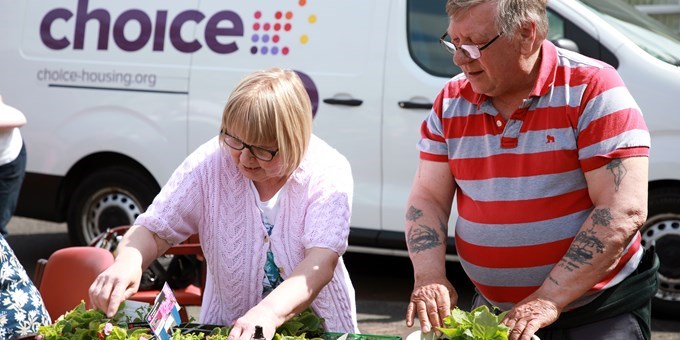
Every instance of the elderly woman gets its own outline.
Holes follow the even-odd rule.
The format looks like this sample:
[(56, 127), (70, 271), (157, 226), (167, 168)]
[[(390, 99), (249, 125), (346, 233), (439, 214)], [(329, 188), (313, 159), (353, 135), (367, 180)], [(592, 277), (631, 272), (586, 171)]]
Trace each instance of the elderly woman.
[(115, 263), (97, 278), (90, 288), (90, 299), (109, 316), (113, 315), (121, 302), (137, 291), (143, 269), (170, 247), (197, 233), (208, 265), (208, 271), (199, 322), (208, 324), (234, 325), (230, 339), (250, 339), (257, 325), (262, 326), (266, 337), (271, 338), (279, 325), (310, 306), (318, 316), (324, 318), (326, 331), (358, 333), (354, 291), (341, 257), (347, 246), (353, 185), (349, 163), (340, 153), (312, 134), (312, 112), (309, 98), (300, 79), (292, 70), (271, 69), (251, 74), (243, 79), (231, 93), (223, 113), (220, 134), (198, 148), (179, 166), (145, 213), (140, 216), (121, 242)]

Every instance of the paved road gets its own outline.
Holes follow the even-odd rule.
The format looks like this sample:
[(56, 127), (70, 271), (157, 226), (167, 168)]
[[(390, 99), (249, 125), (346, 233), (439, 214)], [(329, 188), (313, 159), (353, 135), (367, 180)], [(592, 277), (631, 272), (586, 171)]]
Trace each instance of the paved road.
[[(406, 328), (404, 319), (406, 304), (413, 282), (413, 274), (409, 260), (404, 258), (350, 253), (345, 255), (345, 261), (352, 278), (357, 294), (357, 308), (360, 328), (363, 333), (400, 336), (403, 338), (416, 329)], [(8, 241), (29, 274), (33, 275), (35, 264), (39, 258), (47, 258), (53, 251), (70, 245), (64, 224), (47, 223), (30, 219), (15, 217), (10, 223)], [(463, 276), (458, 265), (451, 263), (447, 269), (449, 277), (457, 288), (460, 295), (460, 307), (468, 310), (471, 297), (471, 285)], [(672, 321), (654, 319), (652, 323), (653, 331), (652, 340), (680, 340), (680, 319)], [(192, 309), (190, 315), (197, 315), (197, 309)]]

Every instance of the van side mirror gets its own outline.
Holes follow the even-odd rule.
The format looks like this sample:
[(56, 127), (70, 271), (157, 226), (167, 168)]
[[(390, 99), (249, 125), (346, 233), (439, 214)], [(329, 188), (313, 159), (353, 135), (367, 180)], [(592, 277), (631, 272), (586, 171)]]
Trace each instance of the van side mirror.
[(565, 38), (559, 38), (557, 39), (551, 41), (551, 42), (558, 47), (566, 49), (575, 52), (579, 53), (579, 48), (578, 46), (573, 40)]

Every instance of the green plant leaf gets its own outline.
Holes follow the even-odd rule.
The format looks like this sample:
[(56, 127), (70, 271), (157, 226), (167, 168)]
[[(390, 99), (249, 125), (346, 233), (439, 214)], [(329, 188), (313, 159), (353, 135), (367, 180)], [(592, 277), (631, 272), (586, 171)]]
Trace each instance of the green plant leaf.
[(464, 339), (464, 333), (466, 329), (467, 328), (460, 327), (448, 328), (444, 328), (438, 328), (438, 330), (448, 339)]
[[(84, 300), (72, 310), (59, 317), (54, 324), (40, 327), (37, 333), (43, 336), (44, 340), (97, 340), (104, 335), (104, 328), (108, 322), (112, 324), (111, 330), (104, 340), (139, 340), (142, 336), (148, 339), (152, 337), (151, 329), (144, 327), (139, 327), (132, 329), (127, 329), (127, 322), (131, 321), (123, 313), (117, 313), (115, 317), (110, 319), (100, 310), (86, 310)], [(274, 339), (279, 340), (322, 340), (321, 336), (325, 331), (323, 327), (323, 318), (318, 317), (311, 309), (307, 309), (287, 322), (277, 329)], [(192, 334), (182, 334), (182, 330), (177, 328), (172, 332), (171, 339), (180, 340), (226, 340), (232, 327), (215, 327), (208, 336), (204, 333)]]
[(451, 311), (451, 315), (445, 319), (449, 319), (450, 325), (455, 326), (461, 326), (467, 328), (472, 325), (473, 319), (472, 314), (464, 311), (458, 308)]
[(469, 312), (463, 311), (456, 307), (451, 311), (451, 315), (444, 319), (444, 327), (438, 328), (445, 338), (455, 340), (463, 339), (482, 340), (507, 340), (508, 327), (500, 323), (505, 316), (506, 312), (497, 315), (489, 310), (487, 306), (481, 306)]

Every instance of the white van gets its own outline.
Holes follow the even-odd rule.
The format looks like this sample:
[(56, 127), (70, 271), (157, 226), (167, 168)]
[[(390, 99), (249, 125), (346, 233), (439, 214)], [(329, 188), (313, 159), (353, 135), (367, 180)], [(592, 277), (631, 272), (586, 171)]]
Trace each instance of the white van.
[[(354, 170), (355, 189), (350, 250), (405, 254), (403, 219), (406, 201), (418, 159), (419, 128), (442, 84), (459, 70), (453, 65), (451, 56), (439, 46), (438, 39), (447, 26), (443, 0), (350, 0), (330, 3), (323, 1), (206, 1), (0, 0), (0, 91), (7, 103), (24, 111), (29, 122), (22, 130), (28, 150), (28, 170), (17, 215), (59, 222), (67, 221), (73, 243), (84, 244), (106, 228), (129, 223), (144, 210), (175, 168), (194, 148), (218, 133), (221, 112), (229, 92), (241, 77), (253, 70), (276, 66), (294, 69), (303, 77), (313, 103), (316, 133), (347, 156)], [(644, 232), (646, 247), (654, 243), (662, 261), (661, 282), (655, 312), (680, 312), (680, 131), (680, 115), (677, 102), (680, 90), (680, 39), (668, 30), (616, 0), (588, 0), (589, 8), (574, 0), (550, 0), (550, 39), (616, 66), (644, 112), (652, 137), (650, 188), (650, 220)], [(456, 259), (451, 238), (451, 259)]]

